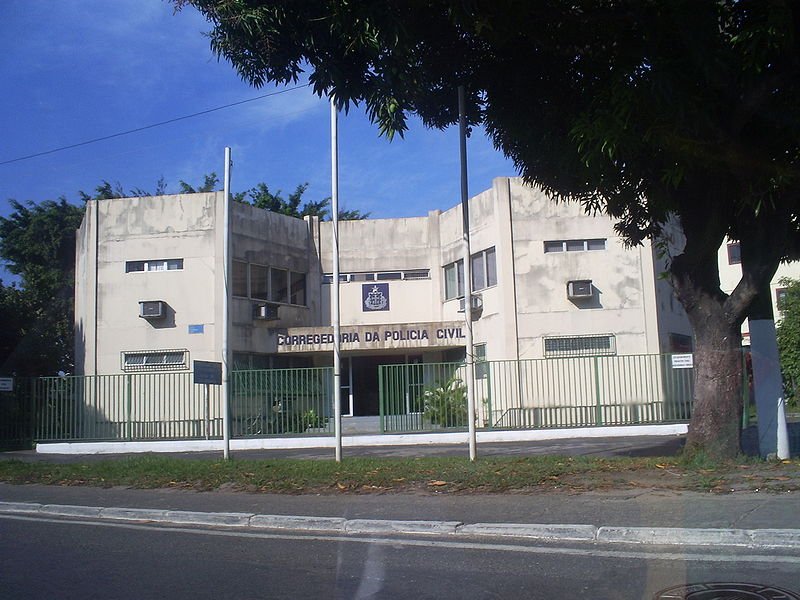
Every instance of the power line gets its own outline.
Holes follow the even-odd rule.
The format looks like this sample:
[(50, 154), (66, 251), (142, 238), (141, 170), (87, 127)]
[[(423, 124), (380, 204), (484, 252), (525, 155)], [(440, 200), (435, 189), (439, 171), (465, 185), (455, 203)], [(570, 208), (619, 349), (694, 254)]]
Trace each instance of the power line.
[(302, 88), (306, 87), (310, 84), (304, 84), (278, 91), (265, 94), (252, 98), (216, 107), (202, 111), (174, 118), (164, 121), (128, 130), (48, 150), (4, 161), (0, 161), (0, 166), (26, 160), (33, 158), (51, 154), (66, 150), (91, 144), (98, 142), (123, 136), (192, 118), (269, 97), (278, 95)]

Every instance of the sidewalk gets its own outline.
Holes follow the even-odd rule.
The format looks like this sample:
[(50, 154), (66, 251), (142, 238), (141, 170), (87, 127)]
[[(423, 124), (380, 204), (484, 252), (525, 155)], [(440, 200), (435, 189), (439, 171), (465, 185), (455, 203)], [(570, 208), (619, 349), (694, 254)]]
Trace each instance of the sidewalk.
[[(403, 531), (403, 523), (424, 521), (430, 526), (458, 528), (463, 533), (516, 536), (532, 527), (550, 526), (546, 538), (551, 540), (592, 530), (598, 542), (598, 530), (623, 537), (610, 541), (737, 545), (792, 548), (800, 550), (800, 493), (765, 494), (751, 491), (726, 494), (640, 490), (580, 493), (546, 492), (535, 494), (370, 494), (295, 495), (265, 494), (225, 491), (199, 492), (170, 489), (141, 490), (133, 489), (0, 484), (0, 502), (91, 507), (146, 509), (153, 511), (191, 511), (198, 523), (225, 525), (225, 514), (309, 517), (335, 519), (334, 530), (350, 534), (361, 520), (380, 521), (377, 532), (392, 533)], [(558, 443), (488, 444), (478, 449), (483, 455), (570, 454), (619, 455), (672, 455), (681, 447), (681, 438), (633, 438), (625, 440), (572, 440)], [(465, 453), (464, 446), (433, 446), (429, 447), (362, 448), (348, 455), (410, 456)], [(329, 450), (276, 451), (272, 450), (236, 453), (239, 458), (278, 458), (331, 459)], [(111, 460), (115, 456), (44, 456), (31, 452), (11, 452), (0, 455), (1, 459), (68, 462), (87, 460)], [(284, 519), (278, 528), (307, 530), (302, 519)], [(219, 453), (189, 453), (178, 455), (187, 458), (219, 459)], [(182, 518), (159, 512), (157, 521), (186, 523)], [(757, 539), (751, 536), (753, 530), (761, 532)]]

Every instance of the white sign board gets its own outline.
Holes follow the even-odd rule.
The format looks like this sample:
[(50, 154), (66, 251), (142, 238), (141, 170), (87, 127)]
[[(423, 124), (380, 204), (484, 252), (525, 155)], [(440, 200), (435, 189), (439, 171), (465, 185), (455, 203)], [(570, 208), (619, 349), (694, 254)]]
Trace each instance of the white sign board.
[(693, 356), (690, 352), (686, 354), (676, 354), (672, 355), (671, 360), (671, 365), (673, 369), (689, 369), (693, 368)]
[(0, 377), (0, 392), (5, 391), (13, 391), (13, 378), (9, 377)]

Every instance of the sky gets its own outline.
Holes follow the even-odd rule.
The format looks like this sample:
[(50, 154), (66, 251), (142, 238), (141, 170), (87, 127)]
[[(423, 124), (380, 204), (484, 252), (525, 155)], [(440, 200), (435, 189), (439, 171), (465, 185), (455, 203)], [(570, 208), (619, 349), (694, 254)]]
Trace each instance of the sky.
[[(10, 213), (9, 199), (38, 202), (63, 196), (78, 203), (78, 190), (93, 191), (104, 179), (127, 190), (138, 188), (153, 191), (159, 178), (165, 178), (168, 193), (176, 193), (181, 179), (195, 186), (212, 170), (222, 177), (225, 145), (232, 147), (232, 192), (246, 190), (262, 182), (286, 195), (302, 182), (310, 183), (305, 198), (317, 201), (330, 195), (330, 105), (306, 87), (165, 125), (25, 160), (14, 159), (158, 123), (285, 89), (270, 85), (258, 90), (243, 82), (230, 64), (215, 57), (204, 34), (211, 27), (191, 6), (176, 14), (167, 0), (1, 0), (0, 5), (0, 164), (0, 180), (0, 217)], [(460, 201), (458, 134), (456, 126), (443, 131), (426, 129), (414, 118), (404, 138), (388, 142), (359, 108), (339, 119), (340, 206), (371, 213), (372, 218), (423, 216), (431, 209), (447, 209)], [(515, 175), (513, 164), (496, 151), (480, 129), (468, 141), (470, 196), (489, 188), (494, 177)]]

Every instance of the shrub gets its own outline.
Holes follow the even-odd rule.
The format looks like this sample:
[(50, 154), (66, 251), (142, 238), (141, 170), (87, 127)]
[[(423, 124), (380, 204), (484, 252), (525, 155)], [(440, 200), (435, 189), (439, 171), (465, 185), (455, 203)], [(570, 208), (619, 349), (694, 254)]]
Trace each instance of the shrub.
[(424, 409), (424, 416), (431, 424), (435, 424), (445, 427), (462, 427), (468, 424), (467, 400), (466, 387), (461, 379), (455, 376), (446, 383), (439, 387), (427, 390), (423, 393)]

